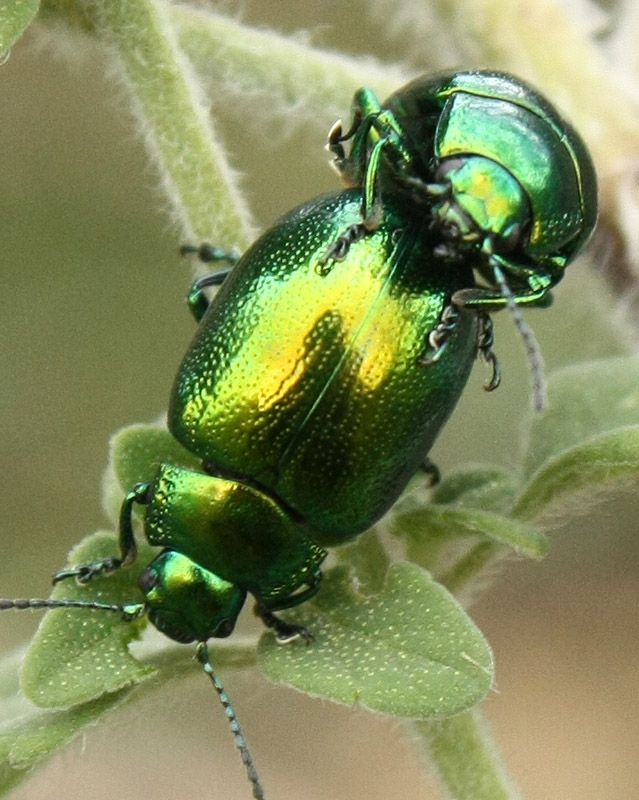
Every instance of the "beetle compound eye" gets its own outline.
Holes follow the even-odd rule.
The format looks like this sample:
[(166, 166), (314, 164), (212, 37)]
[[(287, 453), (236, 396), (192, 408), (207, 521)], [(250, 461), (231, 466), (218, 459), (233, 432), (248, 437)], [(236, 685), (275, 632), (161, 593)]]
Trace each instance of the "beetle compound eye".
[(140, 575), (138, 582), (140, 588), (145, 595), (150, 593), (158, 584), (158, 578), (152, 569), (146, 568)]

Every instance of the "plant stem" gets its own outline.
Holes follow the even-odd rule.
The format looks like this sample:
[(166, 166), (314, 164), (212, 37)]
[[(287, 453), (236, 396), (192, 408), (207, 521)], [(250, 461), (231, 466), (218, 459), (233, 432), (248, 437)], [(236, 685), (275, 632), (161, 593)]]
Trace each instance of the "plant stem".
[[(348, 114), (354, 90), (363, 85), (370, 85), (384, 97), (402, 85), (410, 78), (405, 69), (392, 64), (383, 64), (372, 58), (353, 57), (346, 54), (312, 47), (308, 42), (280, 34), (274, 31), (249, 27), (230, 17), (207, 9), (197, 9), (187, 5), (175, 5), (170, 8), (170, 15), (178, 31), (181, 45), (204, 81), (211, 80), (233, 95), (261, 97), (263, 101), (255, 111), (260, 117), (271, 116), (274, 109), (288, 112), (291, 126), (308, 119), (326, 116), (330, 119)], [(247, 108), (245, 102), (240, 106), (245, 113)]]
[(476, 588), (475, 584), (481, 583), (481, 576), (491, 564), (500, 559), (505, 552), (505, 548), (487, 540), (476, 545), (465, 555), (444, 575), (440, 577), (440, 582), (453, 594), (457, 596), (466, 590), (472, 591)]
[(128, 89), (131, 105), (145, 139), (147, 147), (157, 165), (163, 187), (186, 240), (196, 243), (209, 241), (228, 247), (244, 248), (252, 234), (249, 217), (207, 112), (206, 106), (189, 63), (179, 49), (163, 4), (157, 0), (81, 0), (79, 5), (93, 24), (100, 39), (113, 49), (117, 72)]
[(414, 723), (414, 727), (428, 754), (447, 796), (453, 800), (515, 800), (520, 796), (505, 773), (485, 724), (478, 711), (470, 711), (442, 721)]

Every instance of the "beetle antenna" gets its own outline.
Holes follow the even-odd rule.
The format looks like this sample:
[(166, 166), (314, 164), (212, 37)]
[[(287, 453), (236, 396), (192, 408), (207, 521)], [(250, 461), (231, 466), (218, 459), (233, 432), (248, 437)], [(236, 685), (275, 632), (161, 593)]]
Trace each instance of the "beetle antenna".
[(141, 615), (144, 611), (144, 604), (136, 603), (126, 605), (101, 603), (92, 601), (74, 600), (62, 600), (31, 598), (29, 599), (0, 599), (0, 611), (12, 609), (20, 610), (35, 609), (77, 608), (82, 609), (105, 611), (120, 613), (126, 621), (130, 621)]
[(265, 800), (264, 792), (258, 774), (238, 720), (228, 695), (219, 679), (215, 673), (210, 659), (206, 642), (198, 642), (196, 656), (204, 671), (209, 677), (223, 707), (233, 735), (235, 745), (239, 751), (249, 780), (253, 788), (253, 795), (256, 800)]
[(547, 408), (548, 402), (543, 355), (533, 331), (527, 323), (515, 301), (514, 296), (501, 269), (494, 263), (493, 268), (495, 278), (499, 286), (500, 291), (513, 318), (518, 331), (522, 337), (531, 369), (533, 387), (533, 403), (535, 411), (540, 412)]

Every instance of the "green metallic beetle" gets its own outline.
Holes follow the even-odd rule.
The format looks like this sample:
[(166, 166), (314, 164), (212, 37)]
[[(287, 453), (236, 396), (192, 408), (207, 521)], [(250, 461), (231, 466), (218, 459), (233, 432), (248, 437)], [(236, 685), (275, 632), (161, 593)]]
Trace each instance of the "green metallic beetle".
[(341, 260), (328, 269), (326, 253), (331, 242), (359, 219), (363, 193), (350, 190), (310, 202), (291, 212), (262, 236), (233, 267), (208, 309), (202, 287), (220, 281), (219, 274), (196, 283), (189, 302), (201, 324), (177, 374), (168, 414), (169, 429), (176, 439), (203, 462), (200, 473), (163, 463), (151, 483), (137, 486), (124, 500), (120, 533), (121, 556), (59, 572), (56, 581), (73, 576), (84, 582), (134, 561), (136, 550), (130, 514), (134, 503), (145, 504), (145, 533), (149, 543), (165, 548), (140, 579), (150, 619), (162, 632), (179, 641), (204, 641), (213, 636), (229, 636), (248, 592), (256, 598), (258, 614), (284, 638), (302, 631), (278, 619), (272, 612), (299, 604), (317, 592), (326, 547), (341, 544), (373, 525), (397, 498), (426, 455), (458, 400), (478, 351), (492, 364), (490, 319), (471, 310), (462, 312), (447, 345), (446, 357), (425, 367), (429, 336), (440, 328), (454, 293), (473, 284), (472, 260), (451, 266), (437, 250), (438, 240), (426, 218), (412, 214), (410, 203), (396, 195), (384, 199), (384, 218), (370, 235), (354, 243)]
[[(380, 105), (368, 89), (356, 94), (355, 125), (344, 137), (336, 126), (329, 139), (340, 171), (352, 188), (304, 204), (276, 223), (232, 267), (195, 282), (188, 301), (200, 325), (176, 376), (167, 420), (172, 435), (202, 462), (200, 472), (162, 463), (151, 482), (137, 485), (125, 497), (120, 518), (119, 555), (56, 573), (55, 582), (74, 577), (83, 583), (131, 564), (137, 555), (131, 510), (143, 504), (146, 540), (163, 549), (139, 578), (145, 601), (121, 607), (76, 601), (0, 601), (0, 608), (77, 606), (121, 611), (128, 619), (145, 612), (160, 631), (180, 642), (198, 641), (198, 658), (210, 676), (231, 721), (256, 799), (265, 796), (228, 700), (210, 665), (206, 643), (209, 638), (229, 636), (248, 593), (255, 597), (257, 614), (283, 639), (310, 633), (277, 617), (276, 612), (302, 603), (318, 590), (327, 547), (346, 542), (375, 523), (390, 508), (425, 458), (460, 397), (477, 354), (494, 368), (489, 390), (500, 382), (488, 313), (508, 303), (541, 303), (589, 235), (596, 213), (595, 181), (590, 161), (579, 139), (541, 98), (512, 78), (491, 73), (461, 73), (446, 79), (416, 81)], [(235, 261), (212, 247), (197, 250), (210, 259)], [(222, 284), (210, 305), (204, 288)], [(354, 141), (348, 158), (341, 143), (352, 135)], [(487, 285), (477, 286), (477, 273)]]
[[(447, 241), (444, 247), (451, 259), (466, 259), (469, 249), (483, 254), (478, 271), (488, 286), (471, 288), (456, 295), (455, 304), (493, 311), (506, 305), (509, 292), (516, 304), (548, 305), (549, 291), (563, 276), (566, 265), (578, 254), (592, 233), (597, 217), (596, 177), (589, 154), (578, 134), (539, 93), (508, 74), (488, 71), (469, 71), (416, 79), (380, 103), (371, 89), (359, 89), (353, 100), (353, 124), (344, 135), (339, 121), (329, 134), (329, 148), (335, 155), (335, 165), (347, 186), (363, 186), (362, 229), (369, 230), (377, 225), (379, 192), (395, 188), (408, 194), (417, 203), (423, 203)], [(348, 157), (342, 142), (353, 139)]]
[[(441, 239), (425, 216), (413, 214), (411, 202), (397, 194), (384, 197), (384, 217), (368, 236), (352, 243), (338, 262), (330, 256), (331, 244), (360, 219), (362, 190), (351, 189), (304, 204), (273, 225), (232, 267), (195, 282), (188, 300), (200, 324), (175, 379), (168, 415), (169, 429), (176, 439), (201, 460), (201, 471), (161, 463), (152, 482), (135, 486), (124, 498), (120, 519), (119, 556), (59, 571), (53, 581), (75, 578), (83, 583), (131, 564), (137, 555), (131, 512), (135, 504), (145, 505), (144, 530), (148, 542), (163, 549), (139, 577), (144, 601), (120, 607), (87, 601), (40, 600), (0, 601), (0, 608), (75, 607), (118, 611), (128, 620), (145, 613), (158, 629), (177, 642), (197, 641), (197, 656), (224, 704), (256, 799), (265, 795), (228, 698), (213, 671), (206, 643), (209, 638), (229, 636), (248, 593), (255, 597), (257, 614), (283, 640), (298, 636), (313, 638), (307, 630), (278, 618), (275, 612), (300, 604), (318, 591), (327, 546), (344, 543), (372, 525), (392, 505), (425, 458), (461, 394), (477, 354), (494, 367), (489, 389), (499, 382), (489, 316), (469, 309), (457, 313), (444, 358), (429, 362), (430, 338), (445, 326), (454, 293), (473, 284), (473, 259), (450, 265), (436, 247)], [(227, 257), (214, 248), (202, 247), (199, 255), (217, 261)], [(222, 284), (210, 306), (203, 289), (214, 284)]]

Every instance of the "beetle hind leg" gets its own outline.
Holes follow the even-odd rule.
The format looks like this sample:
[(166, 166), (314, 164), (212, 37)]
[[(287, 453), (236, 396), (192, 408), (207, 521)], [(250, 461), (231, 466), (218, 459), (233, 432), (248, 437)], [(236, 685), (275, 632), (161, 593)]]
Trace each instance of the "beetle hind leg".
[(278, 642), (284, 644), (299, 638), (303, 639), (307, 644), (314, 640), (313, 634), (304, 626), (284, 621), (264, 606), (258, 601), (255, 606), (254, 612), (262, 621), (266, 626), (274, 631)]
[(427, 487), (430, 488), (437, 486), (441, 481), (441, 472), (438, 466), (432, 462), (430, 458), (426, 457), (420, 466), (421, 470), (426, 474), (427, 480)]

